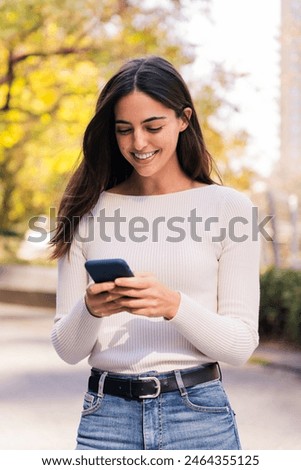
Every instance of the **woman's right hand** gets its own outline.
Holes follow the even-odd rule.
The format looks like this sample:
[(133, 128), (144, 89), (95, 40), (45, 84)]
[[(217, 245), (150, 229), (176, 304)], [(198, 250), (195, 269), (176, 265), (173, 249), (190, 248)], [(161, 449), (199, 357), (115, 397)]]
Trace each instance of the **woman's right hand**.
[(118, 307), (115, 301), (123, 296), (119, 294), (114, 294), (110, 291), (116, 287), (114, 282), (105, 282), (103, 283), (94, 283), (89, 285), (86, 290), (85, 299), (86, 306), (90, 314), (93, 316), (101, 318), (124, 311), (124, 308)]

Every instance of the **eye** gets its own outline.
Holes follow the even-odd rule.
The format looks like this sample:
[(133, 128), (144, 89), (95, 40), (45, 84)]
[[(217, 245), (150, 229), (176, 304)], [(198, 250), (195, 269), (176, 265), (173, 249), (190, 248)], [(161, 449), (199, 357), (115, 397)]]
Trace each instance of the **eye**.
[(157, 128), (151, 127), (147, 128), (148, 131), (152, 133), (155, 133), (161, 131), (161, 129), (164, 127), (162, 126), (160, 127), (155, 127)]
[(126, 135), (130, 133), (131, 132), (131, 128), (127, 128), (123, 129), (124, 128), (120, 129), (122, 128), (116, 128), (116, 133), (117, 133), (121, 135)]

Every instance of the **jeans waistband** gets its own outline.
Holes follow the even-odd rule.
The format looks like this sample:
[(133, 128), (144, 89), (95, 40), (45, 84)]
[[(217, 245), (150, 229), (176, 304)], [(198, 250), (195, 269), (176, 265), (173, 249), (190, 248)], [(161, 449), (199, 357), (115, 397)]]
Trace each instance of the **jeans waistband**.
[(92, 368), (89, 380), (89, 390), (100, 395), (106, 394), (138, 400), (158, 397), (162, 393), (170, 392), (178, 389), (183, 390), (189, 387), (221, 378), (221, 372), (218, 362), (202, 364), (199, 368), (178, 370), (163, 374), (149, 373), (132, 376), (112, 373), (98, 370), (99, 369)]

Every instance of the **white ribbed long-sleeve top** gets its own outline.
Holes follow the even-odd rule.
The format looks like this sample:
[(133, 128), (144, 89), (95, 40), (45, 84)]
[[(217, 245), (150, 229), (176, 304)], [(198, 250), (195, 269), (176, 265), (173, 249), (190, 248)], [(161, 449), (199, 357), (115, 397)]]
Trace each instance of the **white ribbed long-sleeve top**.
[[(159, 372), (196, 366), (209, 361), (220, 361), (235, 365), (241, 365), (246, 362), (258, 344), (259, 276), (259, 242), (256, 228), (257, 210), (246, 196), (233, 189), (217, 185), (209, 185), (174, 193), (148, 196), (119, 195), (103, 191), (94, 209), (82, 219), (71, 247), (70, 253), (59, 260), (58, 267), (57, 309), (52, 335), (53, 345), (62, 359), (69, 363), (76, 363), (86, 358), (91, 366), (104, 370), (121, 373), (138, 373), (155, 370)], [(125, 312), (102, 318), (96, 318), (88, 313), (83, 296), (90, 280), (84, 266), (86, 259), (124, 258), (134, 272), (153, 272), (159, 280), (170, 288), (180, 292), (181, 299), (177, 313), (173, 319), (155, 318), (136, 316)]]

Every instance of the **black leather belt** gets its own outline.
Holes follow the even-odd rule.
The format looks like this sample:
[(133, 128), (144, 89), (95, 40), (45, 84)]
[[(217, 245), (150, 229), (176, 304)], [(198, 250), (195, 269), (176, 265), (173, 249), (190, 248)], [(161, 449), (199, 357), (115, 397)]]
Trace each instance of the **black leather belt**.
[[(105, 379), (104, 384), (103, 393), (106, 394), (140, 400), (138, 399), (154, 398), (158, 397), (160, 393), (170, 392), (179, 389), (174, 372), (172, 372), (160, 379), (154, 376), (135, 377), (134, 379), (125, 378), (121, 378), (108, 374)], [(181, 375), (185, 388), (217, 379), (221, 379), (221, 373), (218, 363), (211, 363), (203, 365), (197, 369), (187, 372), (181, 370)], [(89, 391), (98, 393), (99, 382), (102, 372), (97, 369), (92, 368), (89, 380)]]

